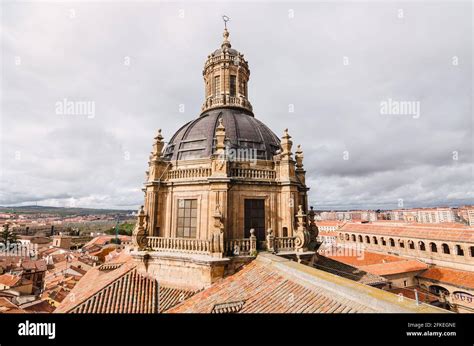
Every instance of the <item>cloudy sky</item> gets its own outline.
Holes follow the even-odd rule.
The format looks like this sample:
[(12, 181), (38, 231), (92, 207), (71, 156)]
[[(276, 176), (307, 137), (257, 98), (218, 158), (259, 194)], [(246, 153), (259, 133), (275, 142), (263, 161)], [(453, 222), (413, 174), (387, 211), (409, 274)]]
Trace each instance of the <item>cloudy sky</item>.
[[(220, 45), (222, 37), (222, 13), (232, 18), (229, 27), (232, 46), (245, 54), (251, 69), (249, 94), (256, 116), (280, 136), (287, 126), (295, 144), (303, 146), (310, 191), (310, 203), (319, 209), (352, 208), (396, 208), (401, 200), (404, 207), (465, 204), (473, 202), (472, 33), (472, 6), (470, 2), (301, 2), (158, 2), (21, 2), (2, 2), (1, 75), (0, 205), (44, 205), (134, 209), (144, 201), (141, 189), (154, 135), (159, 127), (167, 140), (184, 123), (198, 116), (203, 97), (202, 67), (208, 54)], [(76, 102), (84, 101), (95, 107), (93, 114), (59, 114), (57, 106), (65, 100)], [(397, 102), (408, 102), (412, 109), (396, 109)], [(381, 110), (392, 100), (389, 112)]]

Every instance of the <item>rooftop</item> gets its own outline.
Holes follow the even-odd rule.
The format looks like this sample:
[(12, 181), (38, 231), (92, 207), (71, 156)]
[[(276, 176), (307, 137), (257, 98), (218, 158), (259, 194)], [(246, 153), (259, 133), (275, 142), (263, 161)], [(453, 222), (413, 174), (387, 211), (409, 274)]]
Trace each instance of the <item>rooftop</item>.
[(418, 305), (408, 298), (401, 302), (396, 295), (368, 286), (301, 264), (267, 253), (260, 253), (255, 260), (233, 275), (223, 279), (167, 311), (172, 313), (195, 312), (199, 313), (224, 312), (257, 313), (310, 313), (371, 312), (444, 312), (446, 311), (424, 304)]
[(368, 234), (383, 235), (397, 237), (402, 237), (450, 241), (454, 241), (474, 243), (474, 228), (466, 227), (467, 228), (451, 227), (442, 227), (423, 224), (422, 225), (410, 224), (406, 224), (394, 226), (390, 224), (382, 223), (367, 223), (363, 224), (355, 223), (347, 223), (339, 230), (343, 232), (364, 233)]
[(456, 286), (463, 287), (469, 289), (474, 289), (474, 272), (470, 272), (451, 269), (437, 266), (437, 267), (430, 268), (418, 276), (422, 278), (429, 279), (438, 282), (449, 284)]
[(89, 270), (71, 291), (76, 299), (72, 300), (65, 299), (54, 312), (65, 313), (157, 313), (171, 307), (196, 292), (161, 286), (159, 286), (157, 281), (140, 273), (136, 269), (136, 264), (128, 254), (124, 253), (114, 258), (111, 262), (106, 263), (99, 267)]

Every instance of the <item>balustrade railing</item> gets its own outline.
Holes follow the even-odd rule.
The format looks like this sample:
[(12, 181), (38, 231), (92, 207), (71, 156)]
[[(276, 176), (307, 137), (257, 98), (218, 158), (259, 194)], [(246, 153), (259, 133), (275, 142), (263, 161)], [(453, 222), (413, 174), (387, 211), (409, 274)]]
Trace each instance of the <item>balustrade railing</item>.
[(236, 255), (234, 256), (250, 254), (251, 250), (251, 242), (249, 238), (245, 238), (247, 239), (234, 239), (225, 241), (225, 254), (229, 256)]
[(196, 254), (211, 254), (211, 241), (198, 239), (180, 238), (151, 237), (148, 237), (148, 247), (154, 251), (173, 252), (178, 252)]
[(275, 251), (291, 251), (295, 249), (295, 238), (297, 237), (275, 237), (274, 239), (274, 243)]
[(193, 168), (177, 169), (169, 171), (168, 171), (167, 175), (167, 179), (171, 180), (178, 179), (200, 178), (203, 178), (211, 176), (211, 168), (201, 167), (196, 167), (198, 168)]
[[(148, 237), (147, 240), (149, 248), (154, 251), (183, 253), (194, 254), (203, 254), (210, 255), (212, 252), (212, 244), (210, 240), (182, 238)], [(232, 239), (224, 241), (224, 254), (227, 256), (252, 255), (253, 256), (257, 249), (257, 241), (255, 236), (249, 238), (237, 239)], [(279, 252), (280, 251), (293, 251), (295, 248), (295, 237), (274, 237), (274, 240), (271, 244), (271, 251)], [(259, 249), (268, 249), (267, 239), (267, 242), (260, 242)]]
[(238, 168), (232, 168), (231, 171), (231, 176), (237, 178), (251, 179), (270, 180), (275, 179), (277, 173), (273, 170), (260, 169)]

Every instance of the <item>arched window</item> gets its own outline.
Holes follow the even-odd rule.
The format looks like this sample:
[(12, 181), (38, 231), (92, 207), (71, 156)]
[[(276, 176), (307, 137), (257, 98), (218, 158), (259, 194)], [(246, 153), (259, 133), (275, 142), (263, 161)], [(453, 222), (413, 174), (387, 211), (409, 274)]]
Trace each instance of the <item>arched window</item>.
[(470, 256), (473, 257), (474, 257), (474, 246), (471, 246), (470, 249)]
[(362, 243), (363, 241), (363, 239), (361, 235), (358, 236), (358, 241)]
[(411, 240), (408, 241), (409, 249), (415, 249), (415, 246), (413, 241)]
[(395, 247), (395, 242), (393, 238), (389, 238), (390, 245), (391, 247)]
[(356, 241), (356, 237), (353, 233), (351, 236), (352, 241), (356, 242), (354, 241)]
[(287, 227), (283, 227), (283, 237), (288, 237), (288, 228)]
[(450, 250), (448, 245), (445, 243), (442, 244), (443, 253), (446, 254), (450, 254)]
[(370, 237), (369, 236), (365, 236), (365, 239), (366, 243), (370, 244)]
[(345, 240), (349, 240), (350, 238), (349, 234), (346, 233), (345, 236)]
[(376, 237), (374, 235), (373, 238), (373, 243), (376, 245), (378, 245), (378, 241)]
[(433, 252), (436, 253), (437, 251), (437, 245), (434, 243), (432, 242), (428, 245), (430, 245), (430, 249), (432, 253)]
[(339, 239), (343, 240), (343, 234), (341, 233), (339, 233)]
[(398, 241), (399, 243), (399, 247), (401, 248), (405, 248), (405, 244), (404, 241), (399, 239)]
[(449, 296), (449, 291), (445, 288), (441, 286), (436, 285), (432, 285), (429, 287), (429, 291), (434, 294), (438, 296), (439, 296), (442, 294), (444, 296)]
[(425, 245), (423, 241), (419, 241), (419, 249), (422, 251), (426, 251)]
[(384, 238), (382, 236), (381, 239), (381, 244), (384, 246), (386, 246), (386, 242)]
[(459, 256), (464, 256), (464, 251), (461, 246), (457, 244), (456, 247), (456, 254)]

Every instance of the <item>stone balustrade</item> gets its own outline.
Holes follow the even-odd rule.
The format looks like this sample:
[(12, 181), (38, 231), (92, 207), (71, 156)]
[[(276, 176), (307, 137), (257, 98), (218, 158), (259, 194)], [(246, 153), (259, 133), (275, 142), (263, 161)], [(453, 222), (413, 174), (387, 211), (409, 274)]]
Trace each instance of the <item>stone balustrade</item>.
[(296, 237), (275, 237), (274, 240), (274, 245), (275, 251), (291, 251), (295, 250), (295, 241)]
[[(194, 254), (212, 255), (212, 242), (209, 240), (182, 238), (148, 237), (147, 238), (148, 247), (153, 251), (172, 252)], [(254, 256), (257, 251), (257, 241), (252, 228), (250, 238), (224, 240), (224, 255), (227, 256)], [(270, 236), (271, 241), (270, 245), (268, 244), (269, 240), (267, 238), (267, 250), (274, 252), (285, 251), (295, 251), (295, 237), (276, 237)]]
[(176, 238), (154, 237), (148, 237), (148, 247), (154, 251), (173, 252), (177, 252), (195, 254), (211, 254), (211, 241), (207, 240), (184, 238)]
[(170, 180), (180, 179), (203, 178), (210, 177), (212, 173), (211, 168), (203, 167), (199, 167), (195, 168), (175, 169), (167, 172), (167, 179)]
[(272, 180), (276, 178), (276, 173), (274, 170), (260, 169), (237, 168), (233, 168), (232, 170), (231, 168), (231, 176), (235, 178), (251, 179), (266, 180)]
[(232, 255), (236, 256), (241, 255), (246, 255), (250, 254), (251, 250), (251, 243), (249, 238), (244, 238), (246, 239), (233, 239), (225, 241), (225, 254), (230, 256)]

